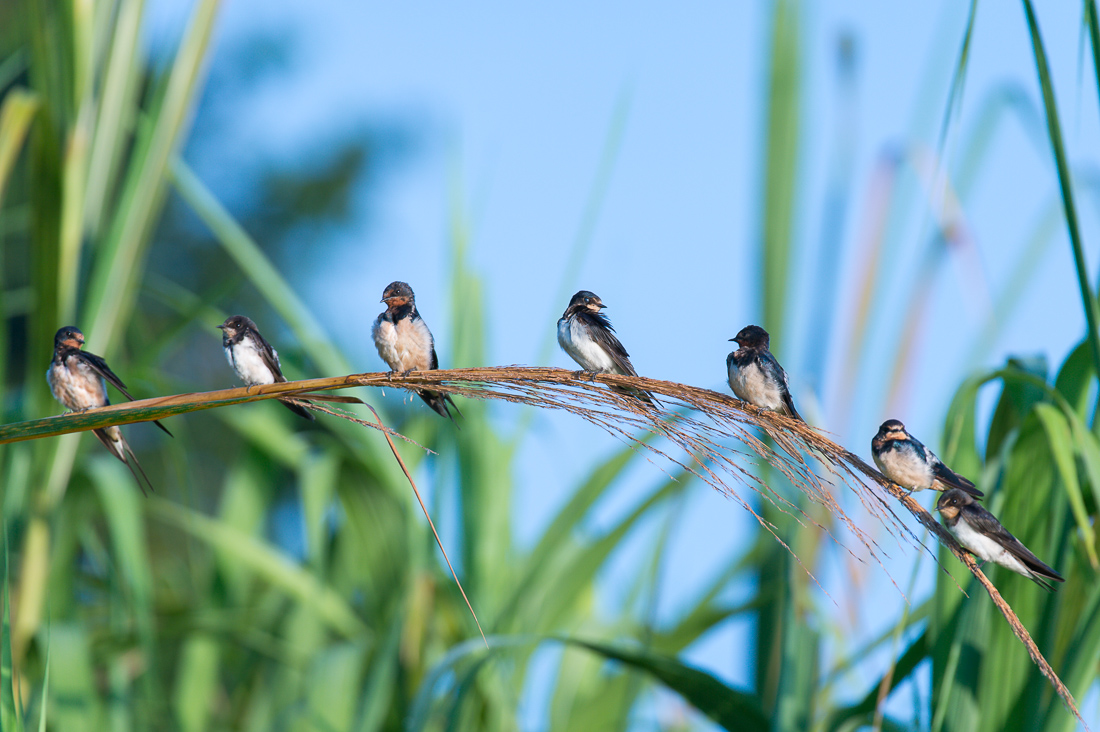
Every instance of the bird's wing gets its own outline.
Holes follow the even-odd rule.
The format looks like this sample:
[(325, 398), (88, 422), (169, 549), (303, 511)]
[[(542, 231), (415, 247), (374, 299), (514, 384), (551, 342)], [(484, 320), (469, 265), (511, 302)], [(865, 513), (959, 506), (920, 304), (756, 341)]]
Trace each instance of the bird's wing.
[(1065, 581), (1060, 574), (1039, 559), (998, 521), (990, 512), (975, 502), (966, 507), (966, 513), (965, 518), (975, 530), (994, 539), (1030, 570), (1037, 575), (1059, 582)]
[(932, 465), (933, 474), (936, 480), (950, 487), (957, 488), (975, 497), (980, 498), (985, 495), (975, 487), (974, 483), (964, 477), (959, 475), (946, 466), (939, 458), (925, 449), (930, 458)]
[[(434, 344), (434, 339), (428, 330), (430, 346), (430, 370), (438, 370), (439, 364), (437, 353)], [(427, 330), (426, 325), (424, 330)]]
[(134, 401), (135, 399), (127, 390), (126, 386), (121, 380), (110, 368), (107, 364), (104, 359), (94, 354), (82, 351), (78, 351), (75, 355), (94, 370), (100, 377), (113, 386), (125, 396), (129, 400)]
[(255, 341), (260, 347), (259, 349), (262, 360), (274, 376), (276, 382), (287, 382), (281, 371), (281, 365), (276, 351), (263, 337), (258, 331), (252, 330), (251, 334)]
[(793, 399), (790, 393), (788, 377), (785, 371), (771, 352), (766, 350), (762, 355), (762, 359), (766, 366), (780, 386), (781, 396), (783, 403), (788, 415), (800, 421), (805, 421), (797, 411), (793, 403)]
[[(135, 401), (135, 399), (127, 390), (120, 378), (113, 372), (102, 358), (94, 354), (82, 351), (78, 351), (76, 355), (92, 368), (95, 372), (119, 391), (130, 401)], [(154, 419), (153, 424), (170, 436), (174, 435), (158, 421)]]
[(633, 376), (638, 375), (630, 361), (628, 353), (615, 335), (608, 319), (601, 314), (585, 312), (580, 312), (577, 317), (583, 318), (586, 326), (593, 339), (605, 350), (622, 373)]

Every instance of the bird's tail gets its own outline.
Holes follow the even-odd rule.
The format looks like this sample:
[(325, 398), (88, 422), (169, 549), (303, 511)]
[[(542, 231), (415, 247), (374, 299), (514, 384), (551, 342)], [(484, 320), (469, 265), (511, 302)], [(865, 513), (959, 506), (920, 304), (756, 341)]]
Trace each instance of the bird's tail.
[(968, 485), (963, 485), (959, 486), (960, 490), (964, 491), (976, 499), (980, 499), (984, 498), (985, 494), (981, 491), (976, 488), (972, 483)]
[(1062, 582), (1065, 580), (1055, 572), (1053, 576), (1037, 572), (1033, 569), (1029, 568), (1029, 573), (1023, 575), (1034, 582), (1043, 589), (1050, 593), (1056, 592), (1056, 587), (1051, 580)]
[(805, 423), (805, 419), (799, 414), (794, 405), (793, 400), (788, 393), (784, 395), (783, 405), (784, 407), (783, 412), (788, 416), (794, 419)]
[(440, 415), (448, 418), (454, 423), (457, 429), (457, 422), (449, 410), (453, 408), (455, 412), (461, 416), (461, 413), (451, 398), (449, 394), (427, 390), (418, 390), (417, 393), (423, 399), (425, 403)]
[(609, 388), (617, 392), (633, 398), (639, 401), (646, 407), (650, 409), (657, 409), (658, 403), (651, 393), (644, 390), (628, 387), (623, 387), (612, 385)]
[(315, 416), (310, 410), (298, 404), (295, 404), (288, 401), (279, 400), (280, 402), (292, 412), (301, 417), (310, 421), (315, 421)]
[[(127, 466), (145, 497), (150, 491), (155, 492), (151, 482), (128, 444), (117, 427), (92, 430), (93, 433), (100, 441), (113, 455)], [(112, 429), (117, 436), (117, 440), (110, 432)], [(148, 484), (149, 492), (145, 489)]]

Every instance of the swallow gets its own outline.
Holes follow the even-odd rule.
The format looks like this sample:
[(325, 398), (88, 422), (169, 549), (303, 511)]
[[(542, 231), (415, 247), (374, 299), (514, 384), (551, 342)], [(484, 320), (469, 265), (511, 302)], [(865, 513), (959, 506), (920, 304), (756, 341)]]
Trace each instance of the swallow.
[[(228, 362), (247, 387), (277, 383), (282, 383), (288, 380), (283, 376), (277, 351), (269, 344), (259, 332), (254, 322), (245, 316), (237, 315), (227, 318), (225, 322), (217, 327), (223, 331), (222, 343)], [(311, 411), (299, 405), (280, 400), (288, 409), (303, 418), (312, 421), (316, 419)]]
[(1013, 535), (1005, 529), (999, 521), (970, 495), (957, 488), (953, 488), (944, 492), (937, 501), (936, 510), (940, 512), (946, 527), (967, 551), (985, 561), (990, 561), (1030, 579), (1048, 591), (1053, 592), (1054, 588), (1050, 581), (1064, 582), (1064, 578), (1038, 558)]
[[(123, 383), (101, 357), (82, 350), (85, 340), (83, 333), (74, 326), (66, 326), (57, 331), (54, 341), (54, 354), (46, 374), (47, 381), (54, 397), (71, 412), (82, 412), (110, 404), (105, 385), (109, 382), (128, 399), (134, 400)], [(152, 485), (129, 445), (124, 438), (118, 426), (94, 429), (93, 433), (108, 450), (128, 467), (144, 494), (146, 483), (152, 491)], [(154, 421), (155, 425), (167, 434), (173, 436), (159, 421)], [(146, 480), (144, 485), (138, 476), (138, 472)]]
[(948, 468), (935, 454), (907, 432), (905, 427), (900, 421), (891, 419), (883, 422), (872, 442), (872, 455), (880, 471), (891, 481), (912, 492), (928, 489), (943, 491), (953, 488), (961, 490), (976, 498), (985, 496), (971, 481)]
[[(372, 335), (380, 357), (391, 368), (390, 375), (399, 372), (406, 376), (413, 371), (437, 370), (439, 366), (433, 338), (428, 327), (416, 309), (414, 292), (408, 284), (396, 280), (386, 287), (381, 300), (388, 308), (374, 320)], [(417, 393), (425, 403), (440, 415), (454, 420), (449, 408), (458, 409), (449, 395), (445, 393), (418, 388)]]
[(769, 349), (770, 336), (762, 327), (750, 325), (744, 328), (733, 338), (728, 340), (738, 343), (739, 348), (728, 355), (726, 360), (729, 386), (738, 398), (760, 408), (784, 414), (800, 421), (804, 421), (795, 408), (789, 389), (787, 374)]
[[(601, 312), (606, 307), (598, 296), (588, 290), (581, 290), (572, 297), (557, 325), (557, 337), (560, 347), (589, 374), (598, 374), (602, 373), (639, 376), (629, 360), (629, 354), (615, 335), (609, 319)], [(632, 396), (652, 409), (655, 405), (651, 394), (643, 390), (612, 386), (613, 390)]]

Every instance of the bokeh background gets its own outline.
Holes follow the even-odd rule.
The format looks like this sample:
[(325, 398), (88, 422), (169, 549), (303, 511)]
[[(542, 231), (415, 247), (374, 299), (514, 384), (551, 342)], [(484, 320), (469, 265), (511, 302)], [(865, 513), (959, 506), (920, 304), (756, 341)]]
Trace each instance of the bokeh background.
[[(368, 336), (386, 283), (409, 281), (446, 367), (522, 363), (574, 367), (553, 341), (555, 321), (576, 289), (597, 291), (640, 374), (724, 391), (728, 339), (749, 322), (767, 326), (804, 416), (865, 459), (878, 424), (890, 416), (980, 482), (1007, 526), (1080, 587), (1047, 599), (1023, 579), (994, 574), (1077, 697), (1086, 720), (1100, 720), (1094, 520), (1094, 367), (1081, 344), (1087, 330), (1057, 166), (1069, 165), (1089, 279), (1097, 272), (1098, 76), (1086, 4), (1044, 4), (1037, 15), (1051, 76), (1041, 81), (1025, 6), (942, 2), (896, 7), (841, 2), (513, 7), (491, 2), (454, 5), (257, 2), (23, 3), (0, 7), (0, 103), (36, 115), (0, 131), (0, 240), (3, 250), (4, 423), (57, 413), (42, 378), (55, 328), (75, 321), (141, 397), (233, 386), (214, 327), (229, 313), (248, 313), (279, 350), (291, 379), (384, 369)], [(12, 618), (10, 652), (25, 676), (7, 708), (59, 729), (717, 729), (683, 681), (660, 677), (657, 661), (692, 665), (742, 693), (773, 729), (1075, 729), (980, 591), (963, 595), (930, 556), (868, 524), (883, 550), (881, 566), (837, 526), (836, 538), (771, 515), (816, 581), (737, 504), (568, 415), (465, 402), (460, 433), (399, 391), (360, 394), (437, 456), (404, 448), (495, 650), (486, 654), (381, 436), (328, 419), (311, 428), (271, 403), (219, 409), (172, 420), (173, 442), (140, 426), (126, 429), (159, 490), (147, 504), (93, 440), (72, 436), (1, 448)], [(1050, 383), (1060, 367), (1071, 475), (1043, 410), (1059, 397), (1010, 378), (974, 393), (971, 380), (1004, 366)], [(647, 653), (633, 663), (550, 639), (565, 637)], [(1043, 89), (1056, 96), (1066, 155), (1053, 152)], [(881, 705), (859, 706), (896, 669), (907, 669)]]

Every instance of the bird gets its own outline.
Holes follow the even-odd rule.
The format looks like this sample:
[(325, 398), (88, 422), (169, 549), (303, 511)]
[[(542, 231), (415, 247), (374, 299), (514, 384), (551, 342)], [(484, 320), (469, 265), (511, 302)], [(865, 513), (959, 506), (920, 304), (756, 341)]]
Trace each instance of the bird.
[[(629, 359), (629, 355), (617, 337), (609, 320), (601, 311), (606, 308), (599, 297), (589, 290), (579, 290), (571, 299), (557, 325), (557, 337), (560, 347), (588, 374), (606, 373), (634, 376), (638, 375)], [(652, 395), (646, 391), (627, 387), (611, 386), (613, 390), (632, 396), (651, 408), (655, 407)]]
[[(259, 332), (254, 322), (246, 316), (236, 315), (227, 318), (224, 323), (216, 327), (223, 331), (222, 343), (227, 360), (236, 373), (248, 387), (276, 383), (282, 383), (288, 381), (282, 374), (278, 354)], [(280, 402), (290, 410), (304, 419), (314, 421), (315, 418), (311, 411), (302, 406), (284, 401)]]
[[(375, 319), (372, 330), (372, 336), (380, 357), (391, 368), (390, 375), (400, 372), (404, 376), (414, 371), (438, 370), (438, 359), (434, 346), (434, 340), (428, 327), (418, 312), (415, 303), (415, 295), (411, 287), (405, 282), (395, 281), (386, 286), (381, 300), (388, 308)], [(448, 394), (426, 389), (417, 389), (417, 393), (429, 407), (442, 416), (449, 418), (457, 425), (450, 408), (461, 414)]]
[(985, 495), (969, 480), (951, 470), (930, 450), (908, 433), (903, 423), (895, 419), (889, 419), (882, 423), (872, 442), (872, 455), (880, 471), (891, 481), (912, 492), (928, 489), (943, 491), (953, 488), (961, 490), (977, 498), (981, 498)]
[(1053, 592), (1055, 587), (1050, 582), (1064, 582), (1064, 577), (1040, 560), (1000, 523), (991, 513), (978, 503), (974, 497), (957, 488), (951, 488), (940, 496), (936, 505), (948, 530), (967, 551), (985, 561), (990, 561), (1028, 578), (1048, 591)]
[(731, 341), (738, 343), (739, 348), (727, 356), (726, 362), (729, 386), (738, 398), (760, 408), (784, 414), (800, 421), (804, 421), (795, 408), (790, 392), (786, 373), (769, 349), (770, 337), (767, 331), (756, 325), (747, 325)]
[[(127, 391), (125, 385), (101, 357), (82, 350), (86, 338), (81, 330), (74, 326), (64, 326), (55, 333), (53, 357), (46, 373), (47, 382), (54, 397), (71, 412), (81, 412), (110, 405), (105, 385), (109, 383), (131, 401), (135, 398)], [(93, 433), (110, 452), (127, 466), (145, 495), (145, 483), (153, 490), (152, 484), (117, 425), (93, 430)], [(171, 437), (171, 432), (158, 421), (154, 421), (155, 425)], [(144, 485), (138, 476), (138, 472), (146, 480)]]

